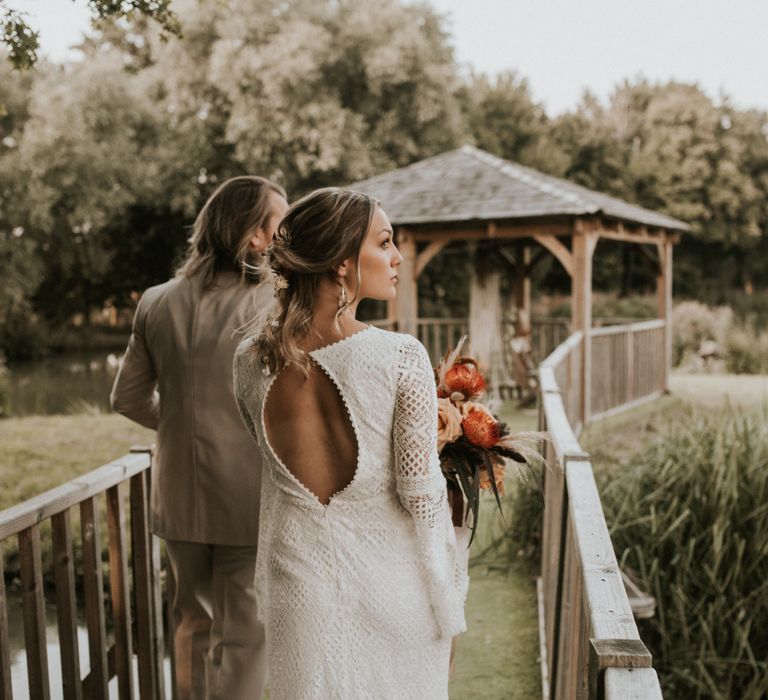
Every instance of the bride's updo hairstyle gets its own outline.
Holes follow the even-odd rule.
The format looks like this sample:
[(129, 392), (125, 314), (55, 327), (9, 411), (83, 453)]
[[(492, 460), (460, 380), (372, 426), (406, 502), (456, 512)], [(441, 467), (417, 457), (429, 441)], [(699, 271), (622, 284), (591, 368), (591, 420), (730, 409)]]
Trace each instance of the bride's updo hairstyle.
[(309, 334), (320, 282), (324, 278), (338, 286), (340, 282), (336, 270), (345, 260), (352, 258), (357, 264), (357, 286), (350, 298), (340, 305), (336, 313), (337, 328), (341, 316), (357, 299), (360, 287), (359, 253), (367, 235), (377, 204), (375, 199), (365, 194), (336, 188), (323, 188), (310, 193), (292, 205), (279, 225), (271, 245), (267, 248), (262, 273), (263, 284), (271, 284), (275, 290), (275, 304), (263, 311), (249, 328), (257, 338), (255, 348), (267, 372), (276, 372), (286, 365), (295, 364), (306, 372), (309, 368), (309, 358), (299, 347), (299, 342)]

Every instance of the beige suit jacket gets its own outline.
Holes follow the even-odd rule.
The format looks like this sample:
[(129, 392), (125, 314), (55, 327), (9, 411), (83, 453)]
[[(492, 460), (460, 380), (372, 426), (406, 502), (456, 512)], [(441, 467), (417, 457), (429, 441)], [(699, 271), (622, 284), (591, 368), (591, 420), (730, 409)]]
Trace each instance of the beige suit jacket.
[(229, 545), (254, 545), (257, 541), (261, 462), (259, 452), (240, 418), (233, 392), (232, 367), (234, 351), (241, 337), (236, 331), (249, 319), (255, 305), (265, 302), (253, 288), (241, 284), (233, 273), (219, 275), (214, 288), (204, 293), (200, 278), (179, 277), (145, 291), (135, 313), (132, 334), (110, 396), (114, 410), (149, 428), (157, 430), (157, 449), (152, 470), (151, 521), (153, 532), (166, 539)]

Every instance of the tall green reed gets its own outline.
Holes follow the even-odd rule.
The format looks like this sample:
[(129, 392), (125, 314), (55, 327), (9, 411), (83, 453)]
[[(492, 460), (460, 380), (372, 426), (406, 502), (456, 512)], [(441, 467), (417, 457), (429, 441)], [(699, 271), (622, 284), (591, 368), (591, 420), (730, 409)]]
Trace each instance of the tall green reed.
[(667, 430), (656, 443), (623, 466), (602, 466), (595, 471), (619, 562), (635, 571), (640, 586), (657, 598), (657, 617), (640, 623), (640, 635), (652, 651), (667, 699), (757, 700), (768, 696), (768, 407), (759, 413), (746, 414), (730, 407), (714, 414), (689, 413)]

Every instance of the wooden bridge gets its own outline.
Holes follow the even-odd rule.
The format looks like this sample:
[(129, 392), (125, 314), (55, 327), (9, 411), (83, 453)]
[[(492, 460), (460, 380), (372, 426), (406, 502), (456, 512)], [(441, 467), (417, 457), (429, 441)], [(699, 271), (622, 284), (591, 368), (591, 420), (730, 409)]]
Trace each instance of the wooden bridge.
[(602, 329), (592, 329), (592, 383), (583, 382), (584, 333), (578, 331), (556, 348), (540, 367), (540, 426), (549, 432), (552, 441), (545, 446), (544, 507), (541, 572), (539, 587), (543, 668), (543, 697), (548, 698), (661, 699), (658, 677), (651, 666), (651, 655), (640, 639), (606, 523), (588, 455), (581, 448), (576, 437), (590, 412), (590, 405), (599, 409), (590, 420), (657, 397), (664, 388), (665, 376), (663, 320)]
[[(67, 700), (109, 697), (108, 684), (116, 682), (118, 698), (172, 698), (174, 690), (164, 682), (163, 659), (173, 651), (167, 642), (169, 621), (164, 619), (165, 570), (161, 565), (159, 542), (148, 530), (148, 494), (151, 453), (143, 448), (39, 496), (0, 513), (0, 543), (17, 537), (29, 694), (35, 700), (61, 697)], [(639, 636), (608, 532), (588, 456), (580, 448), (577, 435), (589, 414), (592, 420), (659, 395), (665, 383), (665, 345), (664, 320), (591, 329), (592, 382), (584, 382), (584, 333), (577, 332), (558, 345), (540, 365), (540, 424), (553, 438), (545, 450), (543, 558), (539, 583), (544, 698), (661, 698), (661, 692), (649, 653)], [(63, 686), (51, 694), (46, 643), (44, 573), (55, 579), (55, 603)], [(418, 325), (422, 341), (438, 357), (457, 334), (465, 332), (466, 320), (430, 320)], [(0, 698), (13, 698), (10, 668), (6, 594), (0, 557)], [(88, 635), (89, 668), (85, 676), (80, 670), (77, 625), (76, 577), (83, 580), (83, 604)], [(54, 554), (50, 571), (44, 572), (41, 550), (41, 529), (51, 527)], [(108, 561), (102, 562), (100, 530), (105, 520), (108, 537)], [(537, 331), (554, 341), (563, 331)], [(76, 572), (75, 550), (82, 549), (82, 565)], [(73, 531), (73, 515), (80, 517), (79, 533)]]

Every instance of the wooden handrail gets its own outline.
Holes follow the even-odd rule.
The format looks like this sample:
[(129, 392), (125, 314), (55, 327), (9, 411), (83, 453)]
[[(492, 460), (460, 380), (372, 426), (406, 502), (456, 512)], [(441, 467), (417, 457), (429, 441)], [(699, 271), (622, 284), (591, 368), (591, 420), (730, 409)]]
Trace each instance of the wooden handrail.
[(127, 455), (68, 482), (0, 512), (0, 541), (45, 520), (105, 491), (114, 486), (149, 468), (150, 464), (150, 453), (137, 453)]
[[(577, 332), (564, 341), (539, 367), (541, 421), (552, 439), (543, 447), (547, 466), (544, 472), (544, 508), (540, 594), (544, 687), (553, 699), (635, 697), (644, 700), (658, 700), (661, 696), (656, 673), (651, 667), (651, 655), (641, 641), (609, 534), (588, 454), (582, 450), (565, 406), (576, 406), (582, 385), (579, 371), (574, 371), (583, 348), (583, 336)], [(659, 324), (632, 324), (641, 326), (640, 331), (655, 330)], [(620, 695), (624, 687), (632, 689), (633, 695)], [(608, 674), (606, 669), (615, 669), (621, 672)], [(644, 671), (632, 675), (635, 669)]]
[[(133, 666), (135, 657), (138, 668), (138, 689), (141, 697), (162, 699), (166, 697), (164, 684), (162, 602), (159, 541), (149, 533), (149, 474), (152, 461), (151, 448), (133, 448), (132, 453), (15, 506), (0, 512), (0, 543), (17, 535), (29, 690), (30, 698), (80, 700), (84, 697), (108, 697), (108, 681), (116, 675), (120, 698), (135, 697)], [(45, 597), (40, 536), (41, 524), (51, 520), (53, 552), (52, 577), (55, 584), (55, 601), (62, 672), (60, 688), (50, 689), (45, 626)], [(12, 698), (7, 620), (8, 595), (4, 585), (4, 560), (0, 557), (0, 697)], [(82, 579), (90, 672), (82, 679), (79, 665), (76, 579)], [(109, 560), (108, 590), (111, 604), (106, 606), (99, 502), (105, 503)], [(76, 577), (70, 512), (74, 508), (79, 508), (82, 572)], [(129, 506), (125, 504), (123, 484), (129, 486)], [(111, 627), (114, 644), (108, 646), (107, 626)]]
[(665, 319), (653, 319), (651, 320), (636, 322), (620, 325), (597, 327), (590, 329), (590, 336), (594, 337), (619, 334), (633, 331), (636, 332), (647, 330), (652, 330), (664, 328), (666, 324)]
[(593, 422), (658, 397), (667, 386), (666, 347), (667, 324), (664, 319), (646, 321), (603, 328), (594, 328), (590, 330), (592, 360), (589, 387), (589, 421)]

